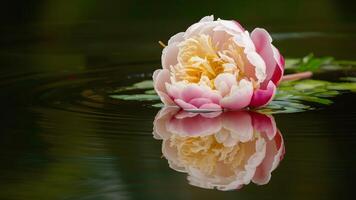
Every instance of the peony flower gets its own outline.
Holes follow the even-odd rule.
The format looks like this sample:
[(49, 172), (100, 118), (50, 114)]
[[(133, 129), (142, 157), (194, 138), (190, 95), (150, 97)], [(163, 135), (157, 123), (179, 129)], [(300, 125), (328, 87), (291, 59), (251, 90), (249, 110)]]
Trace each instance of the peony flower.
[(276, 87), (282, 78), (284, 70), (284, 60), (277, 49), (271, 44), (272, 39), (265, 29), (257, 28), (250, 33), (243, 28), (238, 22), (231, 20), (223, 20), (219, 19), (214, 21), (213, 16), (207, 16), (191, 26), (184, 32), (180, 32), (169, 39), (168, 44), (163, 50), (162, 55), (162, 68), (155, 71), (153, 75), (154, 86), (163, 103), (167, 105), (176, 105), (186, 110), (219, 110), (224, 109), (235, 110), (247, 107), (260, 107), (269, 103), (272, 99), (276, 91)]
[(220, 112), (206, 113), (194, 113), (183, 111), (171, 107), (162, 109), (156, 116), (154, 123), (154, 138), (162, 140), (162, 152), (164, 156), (168, 161), (170, 167), (177, 171), (187, 173), (189, 183), (198, 187), (223, 190), (229, 190), (238, 189), (251, 182), (261, 185), (266, 184), (270, 181), (272, 171), (276, 168), (283, 157), (284, 153), (284, 145), (282, 136), (277, 128), (273, 117), (266, 115), (249, 111)]

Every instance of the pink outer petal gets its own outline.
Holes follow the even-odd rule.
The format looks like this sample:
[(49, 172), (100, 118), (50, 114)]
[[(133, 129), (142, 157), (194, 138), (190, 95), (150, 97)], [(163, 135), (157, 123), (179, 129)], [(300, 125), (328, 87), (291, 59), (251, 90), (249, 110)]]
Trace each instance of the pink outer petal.
[(273, 76), (271, 77), (271, 81), (276, 85), (278, 85), (280, 82), (283, 76), (284, 72), (284, 70), (278, 65), (275, 70)]
[(266, 71), (267, 75), (265, 81), (261, 84), (261, 88), (265, 88), (270, 80), (272, 80), (277, 86), (283, 75), (284, 69), (284, 60), (277, 49), (271, 44), (272, 40), (271, 36), (268, 33), (265, 29), (257, 28), (251, 32), (251, 37), (255, 45), (257, 53), (262, 57), (265, 62), (266, 66)]
[(191, 104), (197, 107), (198, 108), (205, 104), (211, 103), (211, 100), (206, 98), (196, 98), (191, 100), (190, 99), (189, 104)]
[(170, 66), (173, 66), (177, 64), (178, 62), (177, 58), (179, 50), (178, 45), (177, 47), (178, 43), (176, 42), (173, 43), (165, 47), (162, 52), (161, 60), (163, 69), (169, 69)]
[(274, 51), (274, 56), (277, 62), (277, 65), (275, 70), (271, 78), (271, 80), (275, 83), (276, 87), (280, 82), (283, 76), (284, 72), (285, 61), (283, 57), (279, 52), (274, 46), (272, 46)]
[(244, 32), (245, 30), (244, 28), (238, 21), (234, 20), (232, 21), (242, 30), (240, 31)]
[(285, 151), (283, 139), (281, 134), (277, 129), (275, 137), (270, 140), (269, 141), (266, 137), (266, 155), (264, 159), (261, 164), (257, 167), (256, 171), (252, 180), (255, 183), (261, 185), (266, 184), (270, 181), (272, 171), (275, 169), (283, 158)]
[(165, 69), (170, 69), (168, 68), (172, 65), (173, 66), (177, 64), (178, 62), (177, 58), (179, 49), (177, 45), (182, 41), (184, 40), (184, 36), (183, 38), (184, 32), (180, 32), (171, 37), (168, 42), (168, 46), (165, 47), (162, 51), (161, 62), (162, 60), (162, 67)]
[(265, 29), (257, 28), (253, 30), (251, 34), (251, 38), (255, 46), (256, 50), (256, 51), (263, 59), (266, 65), (266, 73), (267, 75), (265, 80), (262, 84), (262, 89), (266, 85), (271, 78), (275, 70), (277, 63), (276, 65), (276, 61), (274, 58), (274, 54), (271, 43), (272, 42), (272, 38), (271, 37)]
[(221, 99), (221, 95), (219, 93), (210, 91), (203, 94), (204, 99), (205, 98), (209, 98), (212, 102), (212, 103), (219, 104), (219, 103)]
[(173, 99), (181, 98), (181, 95), (183, 88), (179, 86), (173, 84), (167, 83), (165, 84), (168, 95)]
[(221, 106), (217, 104), (212, 103), (209, 103), (205, 104), (198, 108), (202, 110), (213, 111), (219, 111), (221, 110)]
[(176, 42), (178, 42), (178, 43), (184, 40), (184, 32), (180, 32), (176, 34), (171, 37), (168, 41), (168, 45), (170, 45)]
[(163, 92), (157, 91), (157, 93), (159, 96), (164, 105), (166, 105), (171, 106), (176, 104), (172, 101), (172, 100), (167, 94)]
[(188, 110), (197, 109), (197, 107), (180, 99), (175, 99), (174, 102), (180, 107), (185, 110)]
[(259, 107), (267, 105), (273, 98), (275, 94), (276, 90), (276, 88), (275, 84), (271, 81), (269, 81), (269, 82), (266, 89), (259, 89), (255, 91), (254, 91), (250, 105), (252, 107)]
[(165, 84), (168, 83), (170, 83), (170, 74), (169, 70), (165, 69), (158, 69), (160, 70), (156, 70), (153, 74), (153, 80), (154, 88), (161, 100), (165, 105), (174, 105), (174, 103), (170, 97), (168, 96)]
[(188, 102), (193, 99), (198, 98), (203, 96), (204, 92), (202, 88), (196, 85), (190, 85), (183, 89), (183, 91), (181, 93), (181, 98), (186, 102)]
[[(185, 110), (196, 110), (206, 104), (210, 105), (211, 104), (215, 104), (210, 106), (212, 107), (214, 111), (218, 110), (218, 109), (216, 109), (219, 104), (221, 97), (218, 92), (214, 92), (209, 88), (203, 86), (193, 85), (184, 85), (166, 84), (166, 87), (168, 91), (169, 96), (172, 98), (177, 105)], [(222, 108), (219, 105), (219, 110)], [(204, 107), (208, 108), (208, 106)]]

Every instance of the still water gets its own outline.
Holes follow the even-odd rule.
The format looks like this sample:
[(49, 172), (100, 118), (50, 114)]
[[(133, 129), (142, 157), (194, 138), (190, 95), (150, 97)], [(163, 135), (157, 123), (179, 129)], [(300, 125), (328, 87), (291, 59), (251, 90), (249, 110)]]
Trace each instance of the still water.
[[(199, 179), (195, 179), (186, 167), (190, 164), (187, 160), (177, 170), (177, 161), (163, 148), (171, 138), (153, 134), (160, 108), (154, 107), (150, 101), (125, 101), (110, 99), (108, 91), (151, 78), (152, 71), (160, 66), (160, 47), (157, 40), (167, 40), (171, 34), (182, 30), (202, 16), (192, 16), (174, 20), (170, 14), (167, 20), (145, 19), (145, 14), (137, 14), (137, 19), (116, 22), (91, 20), (60, 23), (47, 21), (16, 26), (12, 24), (3, 27), (0, 57), (1, 62), (0, 89), (1, 109), (0, 144), (0, 199), (175, 199), (351, 199), (355, 177), (356, 111), (354, 104), (355, 94), (348, 92), (332, 99), (335, 103), (314, 110), (298, 113), (269, 115), (263, 117), (272, 120), (274, 137), (269, 138), (265, 135), (253, 136), (265, 141), (266, 147), (278, 161), (267, 167), (272, 175), (268, 181), (249, 176), (251, 183), (242, 187), (237, 183), (233, 186), (240, 189), (227, 192), (209, 188)], [(305, 22), (289, 17), (293, 24), (273, 22), (275, 15), (264, 20), (242, 14), (242, 24), (251, 21), (251, 26), (264, 25), (272, 34), (275, 44), (286, 57), (301, 57), (311, 52), (324, 56), (333, 56), (339, 59), (355, 60), (355, 47), (356, 39), (354, 22), (347, 18), (350, 13), (346, 12), (345, 16), (336, 18), (329, 22), (327, 17)], [(235, 120), (236, 116), (242, 115), (252, 121), (256, 116), (252, 113), (237, 114), (233, 116), (220, 115), (209, 117), (209, 124), (219, 123), (215, 120)], [(322, 13), (336, 15), (330, 4), (323, 6)], [(176, 146), (168, 144), (168, 148), (182, 146), (182, 135), (174, 138)], [(180, 131), (185, 122), (177, 122), (172, 129)], [(304, 19), (316, 19), (307, 11)], [(251, 125), (243, 130), (257, 128)], [(328, 80), (337, 78), (327, 75)], [(353, 76), (356, 74), (347, 74), (343, 76)], [(349, 9), (337, 7), (343, 11)], [(230, 181), (222, 180), (225, 184)]]

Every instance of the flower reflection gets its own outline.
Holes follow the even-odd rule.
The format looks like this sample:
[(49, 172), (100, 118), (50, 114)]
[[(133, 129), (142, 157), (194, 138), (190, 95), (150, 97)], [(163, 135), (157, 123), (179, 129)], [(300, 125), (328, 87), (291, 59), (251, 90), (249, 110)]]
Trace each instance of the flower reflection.
[(156, 116), (154, 123), (154, 138), (162, 140), (162, 151), (164, 156), (168, 161), (170, 167), (175, 170), (181, 172), (188, 173), (188, 179), (190, 184), (204, 188), (224, 190), (228, 190), (237, 189), (251, 182), (261, 185), (269, 183), (272, 171), (276, 168), (283, 157), (284, 153), (284, 145), (282, 136), (278, 129), (272, 116), (249, 111), (195, 113), (179, 110), (175, 108), (163, 108)]

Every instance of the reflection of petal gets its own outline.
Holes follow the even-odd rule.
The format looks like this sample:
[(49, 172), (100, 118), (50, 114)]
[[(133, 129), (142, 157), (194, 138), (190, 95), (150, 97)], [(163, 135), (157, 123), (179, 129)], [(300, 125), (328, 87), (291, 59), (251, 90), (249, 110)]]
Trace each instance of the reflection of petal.
[(171, 118), (171, 119), (166, 125), (167, 129), (171, 132), (179, 135), (186, 136), (197, 136), (208, 135), (216, 132), (220, 130), (220, 122), (219, 117), (213, 118), (206, 118), (199, 114), (192, 117), (182, 118)]
[(179, 157), (177, 155), (177, 149), (176, 149), (171, 146), (170, 147), (169, 141), (163, 141), (162, 146), (162, 152), (166, 159), (168, 160), (170, 168), (172, 168), (174, 170), (181, 172), (186, 172), (184, 166), (179, 166), (179, 161), (175, 158)]
[(274, 119), (271, 115), (267, 115), (259, 113), (254, 112), (250, 114), (252, 114), (253, 124), (254, 129), (259, 132), (265, 134), (268, 138), (269, 140), (273, 139), (273, 138), (277, 132), (277, 129), (276, 124)]
[(168, 161), (170, 168), (180, 172), (187, 173), (189, 183), (198, 187), (222, 190), (231, 190), (240, 188), (251, 182), (261, 185), (269, 182), (271, 176), (271, 172), (276, 168), (283, 157), (284, 153), (284, 145), (282, 136), (277, 129), (275, 122), (272, 116), (266, 115), (259, 113), (248, 111), (197, 113), (188, 112), (171, 108), (164, 108), (158, 113), (154, 122), (154, 137), (157, 139), (162, 139), (162, 152), (164, 156)]
[(279, 130), (276, 136), (273, 140), (267, 140), (267, 144), (266, 155), (263, 161), (259, 167), (258, 167), (254, 176), (252, 180), (255, 183), (260, 185), (267, 184), (269, 181), (271, 177), (271, 172), (276, 168), (283, 157), (284, 151), (283, 139)]
[(166, 123), (173, 115), (177, 113), (179, 109), (178, 109), (174, 107), (165, 107), (165, 108), (160, 110), (156, 116), (154, 122), (153, 133), (153, 137), (156, 139), (169, 139), (171, 135), (171, 134), (167, 129), (166, 127), (167, 123)]
[(251, 115), (249, 112), (245, 111), (241, 111), (239, 112), (228, 112), (224, 113), (223, 121), (223, 125), (225, 129), (229, 130), (231, 134), (231, 137), (237, 139), (238, 141), (245, 142), (249, 141), (252, 138), (253, 134), (253, 129)]

